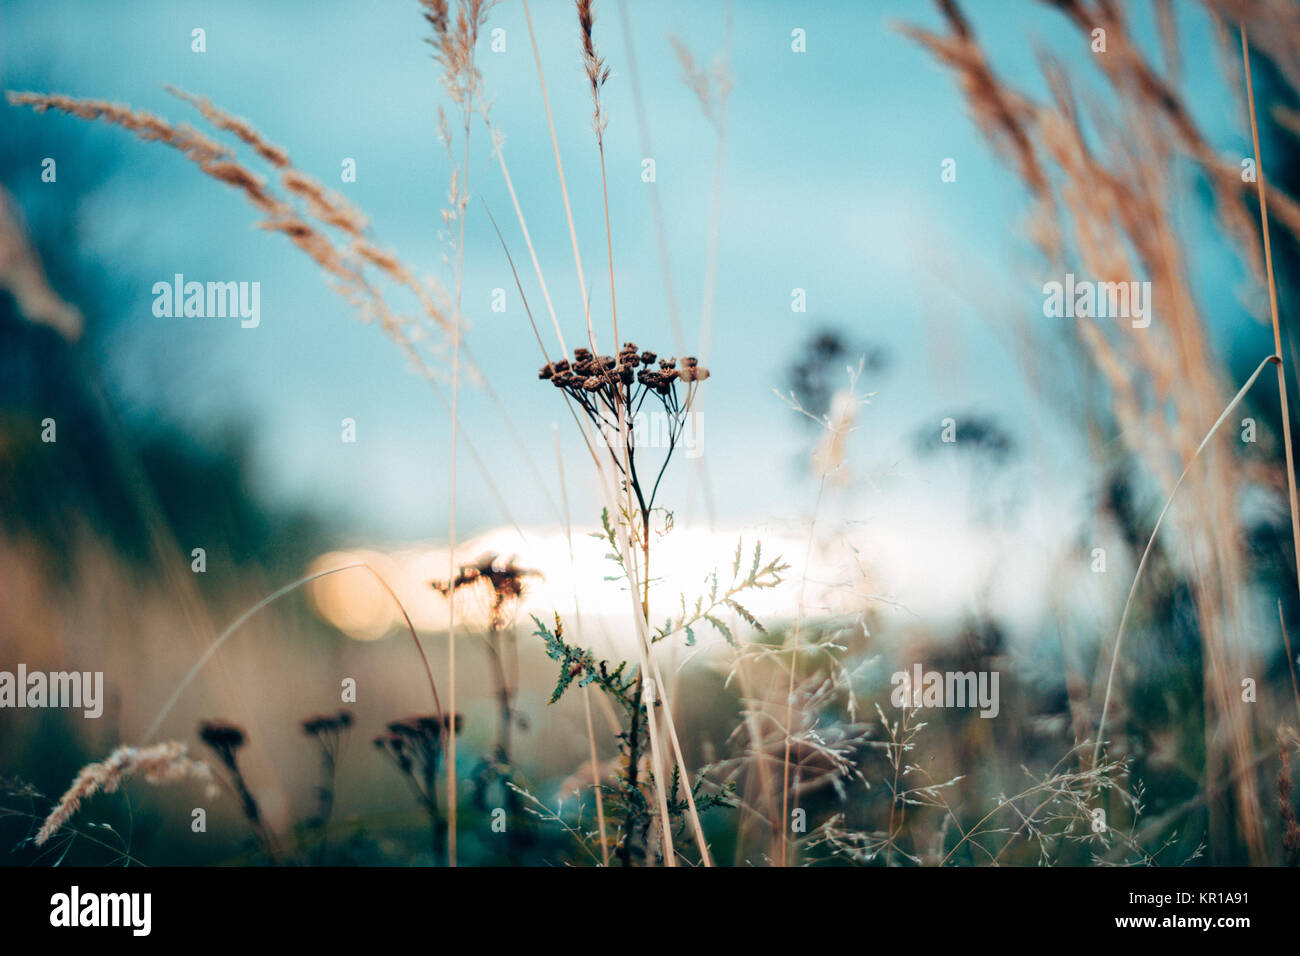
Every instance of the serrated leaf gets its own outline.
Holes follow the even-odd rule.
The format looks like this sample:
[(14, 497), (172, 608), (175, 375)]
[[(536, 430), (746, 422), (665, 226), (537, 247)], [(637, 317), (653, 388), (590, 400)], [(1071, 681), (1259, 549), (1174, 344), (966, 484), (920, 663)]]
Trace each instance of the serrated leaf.
[(722, 635), (729, 645), (734, 647), (738, 645), (730, 628), (721, 620), (711, 614), (708, 614), (703, 617)]

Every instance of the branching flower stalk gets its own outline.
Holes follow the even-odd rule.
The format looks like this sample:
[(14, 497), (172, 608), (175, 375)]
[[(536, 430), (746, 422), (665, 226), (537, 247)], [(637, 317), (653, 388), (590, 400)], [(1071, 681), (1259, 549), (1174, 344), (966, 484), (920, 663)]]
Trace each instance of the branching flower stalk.
[(444, 742), (455, 737), (460, 732), (462, 722), (459, 714), (452, 721), (449, 714), (436, 715), (420, 715), (389, 723), (385, 732), (374, 739), (372, 743), (392, 761), (429, 817), (433, 856), (435, 861), (451, 863), (447, 821), (442, 818), (439, 807), (437, 782), (438, 768), (445, 749)]
[[(628, 342), (616, 356), (598, 356), (583, 348), (575, 350), (573, 363), (566, 359), (544, 365), (538, 377), (550, 381), (584, 412), (597, 435), (602, 438), (629, 505), (620, 517), (612, 521), (605, 511), (605, 532), (617, 561), (632, 582), (639, 583), (640, 612), (648, 634), (649, 600), (649, 562), (652, 537), (651, 516), (656, 510), (657, 493), (668, 464), (683, 435), (686, 419), (699, 386), (710, 374), (692, 357), (685, 358), (680, 369), (675, 358), (660, 358), (653, 351), (640, 351), (635, 343)], [(661, 411), (666, 421), (668, 446), (663, 461), (652, 480), (640, 476), (636, 459), (637, 423), (647, 401), (652, 404), (645, 412)], [(639, 786), (642, 720), (648, 720), (643, 683), (648, 671), (648, 640), (638, 637), (643, 659), (632, 695), (628, 741), (628, 784), (631, 791)], [(619, 856), (624, 865), (630, 865), (630, 833), (625, 833)], [(624, 554), (640, 553), (640, 569), (633, 567)], [(628, 548), (623, 547), (620, 530), (627, 536)]]
[[(492, 677), (499, 714), (498, 735), (495, 751), (482, 762), (475, 775), (475, 789), (481, 798), (492, 783), (499, 781), (503, 787), (506, 813), (513, 819), (517, 803), (515, 791), (508, 786), (514, 775), (511, 754), (511, 730), (516, 719), (515, 692), (507, 667), (507, 643), (513, 651), (515, 617), (526, 590), (528, 578), (542, 578), (541, 572), (518, 566), (514, 559), (504, 560), (495, 552), (487, 552), (471, 564), (461, 566), (454, 580), (432, 582), (432, 586), (450, 602), (467, 598), (478, 605), (484, 628), (483, 641)], [(517, 848), (516, 829), (506, 831), (512, 852)]]
[(348, 731), (353, 723), (353, 714), (346, 709), (336, 713), (315, 715), (302, 721), (302, 729), (306, 735), (315, 739), (321, 751), (321, 781), (317, 789), (318, 809), (315, 817), (308, 821), (308, 826), (318, 832), (320, 841), (317, 851), (320, 859), (324, 860), (327, 852), (328, 827), (334, 804), (336, 771), (342, 745)]

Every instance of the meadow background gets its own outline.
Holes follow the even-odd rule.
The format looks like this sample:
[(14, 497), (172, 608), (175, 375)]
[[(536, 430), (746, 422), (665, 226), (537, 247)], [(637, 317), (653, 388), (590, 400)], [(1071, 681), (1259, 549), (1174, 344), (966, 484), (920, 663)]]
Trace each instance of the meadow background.
[[(1113, 20), (1170, 87), (1212, 154), (1232, 168), (1252, 154), (1237, 22), (1255, 24), (1254, 76), (1264, 169), (1279, 197), (1300, 192), (1294, 67), (1300, 28), (1293, 5), (1263, 2), (1081, 4), (907, 3), (608, 3), (597, 6), (596, 41), (607, 61), (605, 156), (621, 337), (666, 355), (697, 354), (712, 374), (700, 392), (701, 458), (675, 457), (661, 493), (674, 521), (656, 557), (654, 603), (662, 618), (743, 546), (789, 562), (781, 584), (745, 602), (769, 633), (732, 614), (739, 651), (711, 631), (660, 646), (686, 756), (714, 791), (731, 782), (739, 807), (703, 813), (716, 863), (1287, 863), (1300, 855), (1287, 766), (1300, 706), (1285, 640), (1299, 617), (1277, 390), (1269, 369), (1214, 440), (1203, 475), (1181, 488), (1138, 592), (1109, 712), (1107, 788), (1089, 762), (1117, 625), (1152, 525), (1204, 434), (1274, 345), (1260, 251), (1232, 227), (1260, 221), (1250, 190), (1230, 194), (1131, 81), (1113, 82), (1101, 57), (1123, 63)], [(98, 722), (67, 712), (0, 711), (6, 863), (266, 861), (232, 795), (209, 799), (191, 782), (94, 798), (81, 821), (109, 822), (112, 835), (31, 845), (34, 818), (83, 765), (137, 742), (197, 658), (249, 605), (309, 572), (361, 559), (380, 569), (412, 614), (440, 688), (447, 687), (446, 602), (428, 582), (448, 578), (449, 414), (398, 348), (321, 280), (319, 267), (183, 157), (115, 128), (4, 103), (0, 171), (8, 218), (0, 285), (0, 668), (104, 670), (111, 697)], [(489, 139), (480, 123), (470, 137), (463, 279), (463, 336), (487, 386), (461, 381), (456, 561), (496, 552), (536, 571), (508, 629), (516, 696), (510, 774), (528, 796), (470, 792), (497, 734), (493, 676), (473, 607), (464, 611), (458, 663), (461, 864), (594, 862), (587, 714), (574, 695), (549, 705), (556, 670), (529, 616), (583, 615), (582, 641), (614, 660), (633, 657), (627, 598), (600, 540), (601, 487), (572, 420), (538, 370), (537, 344), (485, 204), (500, 225), (543, 335), (550, 326)], [(134, 3), (126, 7), (14, 0), (0, 12), (3, 88), (103, 99), (198, 123), (171, 84), (245, 119), (369, 217), (379, 245), (449, 289), (456, 269), (442, 217), (454, 161), (438, 140), (438, 105), (448, 106), (418, 4)], [(314, 584), (249, 619), (180, 698), (157, 733), (205, 757), (198, 721), (221, 717), (246, 731), (240, 767), (283, 854), (311, 863), (441, 863), (421, 811), (371, 740), (392, 720), (428, 710), (428, 685), (395, 608), (372, 578), (349, 571)], [(512, 0), (487, 12), (506, 49), (477, 48), (483, 86), (561, 326), (571, 344), (584, 338), (583, 305), (523, 6)], [(1090, 145), (1154, 205), (1127, 222), (1037, 125), (1032, 135), (1061, 202), (1045, 208), (1023, 158), (955, 70), (907, 28), (949, 37), (967, 22), (1003, 88), (1051, 103), (1055, 62), (1069, 76)], [(610, 340), (600, 163), (574, 5), (555, 0), (530, 7), (597, 329)], [(1096, 275), (1099, 258), (1115, 279), (1156, 279), (1153, 329), (1107, 328), (1105, 349), (1073, 320), (1044, 318), (1041, 286), (1070, 272)], [(889, 702), (889, 674), (921, 661), (927, 668), (1000, 671), (1000, 716), (924, 711), (909, 722)], [(155, 318), (151, 287), (173, 277), (261, 282), (261, 321)], [(320, 754), (299, 721), (338, 710), (343, 677), (359, 686), (336, 772), (329, 827), (314, 828)], [(731, 78), (721, 142), (686, 76), (672, 38)], [(1293, 216), (1272, 234), (1285, 364), (1297, 252)], [(783, 745), (793, 737), (794, 804), (808, 809), (808, 830), (781, 838)], [(616, 714), (596, 708), (599, 759), (617, 775)], [(1166, 237), (1176, 268), (1145, 269), (1142, 231)], [(1077, 14), (1110, 25), (1111, 52), (1094, 54)], [(491, 831), (491, 810), (509, 801), (519, 841)], [(209, 832), (190, 831), (190, 808), (209, 807)], [(1108, 837), (1087, 825), (1098, 804), (1115, 827)], [(32, 292), (32, 260), (59, 304)], [(1259, 442), (1241, 442), (1241, 418), (1258, 421)], [(58, 443), (40, 442), (43, 418), (58, 421)], [(662, 210), (668, 260), (661, 259), (654, 203)], [(42, 158), (57, 160), (57, 182), (41, 182)], [(1254, 703), (1235, 699), (1246, 677), (1258, 685)], [(1047, 258), (1045, 221), (1065, 237)], [(206, 549), (207, 572), (190, 571), (194, 547)], [(206, 30), (206, 52), (191, 52), (192, 28)], [(339, 181), (343, 159), (356, 160), (356, 182)], [(939, 441), (950, 416), (960, 440)]]

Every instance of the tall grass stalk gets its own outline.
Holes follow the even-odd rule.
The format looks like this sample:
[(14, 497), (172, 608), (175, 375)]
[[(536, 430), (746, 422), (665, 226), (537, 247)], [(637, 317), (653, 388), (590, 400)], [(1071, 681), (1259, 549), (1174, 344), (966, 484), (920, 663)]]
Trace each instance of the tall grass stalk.
[(781, 827), (780, 853), (781, 867), (788, 865), (788, 840), (790, 825), (789, 803), (790, 791), (790, 765), (796, 676), (804, 610), (804, 598), (814, 542), (816, 523), (826, 484), (826, 475), (824, 472), (820, 480), (810, 524), (801, 577), (792, 644), (787, 691), (783, 762)]
[(1297, 575), (1297, 587), (1300, 592), (1300, 504), (1297, 499), (1297, 485), (1295, 473), (1285, 370), (1282, 358), (1282, 344), (1277, 297), (1272, 256), (1267, 204), (1267, 193), (1259, 139), (1253, 90), (1249, 44), (1245, 22), (1239, 25), (1240, 30), (1250, 126), (1255, 160), (1262, 237), (1277, 368), (1280, 407), (1283, 435), (1290, 510)]

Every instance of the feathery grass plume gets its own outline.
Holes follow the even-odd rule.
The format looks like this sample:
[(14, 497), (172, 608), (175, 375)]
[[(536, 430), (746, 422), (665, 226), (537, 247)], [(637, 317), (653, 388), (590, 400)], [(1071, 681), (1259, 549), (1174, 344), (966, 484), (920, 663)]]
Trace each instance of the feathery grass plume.
[(603, 135), (609, 119), (604, 111), (601, 99), (601, 92), (611, 73), (611, 69), (597, 51), (594, 43), (593, 32), (595, 9), (594, 0), (576, 0), (576, 4), (582, 42), (584, 66), (591, 88), (594, 108), (593, 119), (593, 127), (598, 140), (603, 142)]
[(474, 51), (480, 31), (495, 0), (458, 0), (454, 21), (450, 13), (448, 0), (421, 0), (424, 17), (433, 29), (433, 35), (425, 39), (434, 49), (435, 60), (443, 67), (443, 80), (446, 91), (454, 104), (466, 112), (472, 111), (481, 87), (481, 75), (475, 62)]
[(114, 793), (130, 778), (138, 776), (155, 786), (191, 778), (211, 784), (212, 778), (210, 768), (204, 763), (188, 757), (185, 745), (174, 741), (139, 748), (128, 746), (119, 747), (104, 761), (89, 764), (81, 769), (71, 785), (45, 820), (34, 839), (36, 846), (44, 845), (77, 811), (83, 801), (98, 792)]
[[(168, 143), (196, 162), (205, 174), (238, 190), (267, 217), (257, 227), (284, 235), (323, 269), (333, 289), (350, 304), (364, 323), (377, 323), (421, 376), (431, 383), (439, 400), (457, 418), (456, 403), (445, 397), (440, 386), (446, 379), (445, 354), (453, 330), (447, 294), (430, 278), (422, 282), (395, 256), (380, 249), (359, 231), (365, 228), (365, 218), (347, 202), (292, 166), (279, 167), (285, 188), (308, 207), (302, 211), (276, 193), (261, 176), (234, 160), (228, 150), (185, 126), (173, 126), (156, 117), (99, 101), (80, 101), (66, 96), (8, 93), (10, 103), (30, 106), (39, 112), (54, 108), (85, 119), (101, 118), (137, 132), (143, 139)], [(288, 155), (265, 141), (252, 127), (204, 101), (203, 115), (246, 140), (275, 165)], [(412, 317), (392, 309), (379, 285), (365, 271), (372, 266), (381, 276), (414, 294), (420, 305), (420, 315)], [(518, 526), (469, 435), (462, 438), (482, 478), (512, 524)], [(462, 374), (472, 383), (489, 388), (467, 348), (456, 348), (456, 377)], [(348, 241), (337, 245), (321, 226), (337, 227)], [(480, 21), (486, 5), (473, 3)], [(190, 103), (198, 99), (173, 90)]]
[(167, 92), (192, 105), (215, 127), (232, 133), (248, 146), (252, 147), (261, 158), (277, 168), (286, 168), (290, 166), (290, 160), (287, 152), (282, 148), (268, 141), (247, 121), (227, 113), (214, 105), (205, 97), (195, 95), (169, 85), (164, 87)]
[(162, 142), (179, 150), (194, 162), (201, 164), (221, 159), (232, 159), (234, 155), (230, 150), (186, 124), (175, 126), (152, 113), (105, 101), (83, 100), (64, 95), (8, 91), (7, 98), (11, 105), (31, 107), (38, 115), (51, 109), (90, 121), (99, 119), (133, 132), (141, 139), (150, 142)]
[(688, 86), (696, 96), (706, 120), (711, 124), (717, 126), (723, 122), (727, 105), (732, 88), (732, 78), (725, 58), (719, 57), (707, 68), (697, 63), (689, 48), (679, 37), (670, 34), (669, 39), (682, 70)]
[(318, 181), (295, 169), (285, 169), (281, 180), (286, 189), (306, 202), (313, 216), (325, 224), (339, 229), (357, 240), (361, 240), (364, 233), (369, 227), (368, 221), (361, 212), (336, 193), (325, 189)]
[[(419, 373), (436, 384), (442, 377), (436, 349), (420, 350), (419, 343), (429, 337), (419, 322), (395, 313), (379, 289), (363, 272), (367, 264), (416, 294), (426, 319), (444, 333), (450, 323), (428, 292), (407, 269), (397, 267), (395, 258), (383, 255), (361, 233), (367, 227), (364, 217), (338, 196), (324, 189), (318, 182), (289, 165), (287, 153), (265, 141), (247, 122), (235, 119), (204, 100), (173, 89), (175, 95), (198, 106), (202, 115), (221, 129), (233, 132), (280, 171), (283, 186), (307, 205), (306, 215), (275, 192), (263, 178), (238, 161), (232, 151), (185, 124), (174, 125), (155, 115), (102, 101), (80, 100), (64, 95), (8, 92), (9, 103), (27, 106), (39, 113), (52, 109), (87, 120), (100, 119), (131, 131), (147, 141), (160, 142), (178, 149), (207, 175), (241, 192), (266, 218), (258, 227), (285, 235), (335, 282), (335, 289), (358, 311), (363, 322), (378, 320), (382, 330), (393, 339)], [(341, 230), (351, 241), (346, 245), (338, 246), (312, 219)]]
[(79, 310), (61, 298), (51, 287), (40, 259), (30, 242), (18, 205), (8, 191), (0, 187), (0, 288), (10, 292), (21, 316), (29, 321), (50, 326), (72, 343), (79, 339), (84, 328), (83, 318)]

